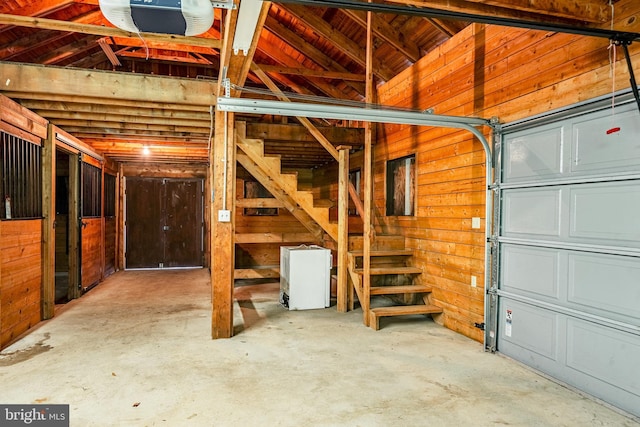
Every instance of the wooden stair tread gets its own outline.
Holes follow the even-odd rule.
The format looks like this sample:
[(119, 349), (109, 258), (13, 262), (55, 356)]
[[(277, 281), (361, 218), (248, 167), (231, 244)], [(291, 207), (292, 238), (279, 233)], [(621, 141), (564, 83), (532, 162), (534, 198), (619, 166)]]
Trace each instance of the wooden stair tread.
[[(413, 250), (401, 249), (390, 249), (388, 250), (370, 250), (370, 257), (396, 256), (413, 256)], [(349, 251), (349, 255), (356, 257), (360, 257), (364, 255), (364, 251), (360, 250), (354, 251)]]
[[(394, 267), (390, 266), (388, 267), (374, 267), (370, 268), (370, 275), (376, 275), (399, 274), (421, 274), (422, 270), (419, 268), (407, 266), (398, 266)], [(357, 268), (352, 271), (356, 274), (362, 275), (364, 273), (362, 268)]]
[(403, 285), (399, 286), (379, 286), (370, 288), (370, 295), (388, 295), (395, 294), (418, 293), (428, 293), (432, 291), (432, 289), (430, 286), (422, 285)]
[(369, 325), (375, 330), (379, 330), (380, 326), (380, 322), (379, 321), (381, 317), (426, 314), (433, 314), (442, 313), (443, 310), (439, 307), (425, 304), (425, 305), (392, 306), (372, 308), (369, 311)]
[(314, 199), (313, 202), (313, 206), (316, 207), (329, 208), (334, 207), (335, 203), (330, 199)]
[(391, 306), (379, 307), (375, 308), (371, 308), (370, 311), (375, 314), (376, 317), (381, 317), (405, 315), (422, 314), (433, 314), (442, 313), (442, 308), (432, 305), (420, 304), (422, 305)]

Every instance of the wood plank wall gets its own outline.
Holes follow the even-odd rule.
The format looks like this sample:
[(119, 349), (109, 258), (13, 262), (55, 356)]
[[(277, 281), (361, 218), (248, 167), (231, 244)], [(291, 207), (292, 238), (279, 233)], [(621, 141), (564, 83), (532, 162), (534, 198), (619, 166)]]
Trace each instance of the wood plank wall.
[(42, 278), (41, 263), (41, 250), (42, 220), (11, 220), (9, 221), (0, 221), (0, 348), (3, 348), (24, 332), (38, 323), (41, 319), (41, 282)]
[[(39, 219), (19, 220), (0, 220), (0, 350), (41, 320), (42, 280), (42, 257), (43, 221)], [(40, 144), (47, 135), (48, 121), (0, 94), (0, 129), (30, 141)]]
[(81, 247), (81, 284), (83, 290), (91, 287), (99, 282), (103, 277), (103, 267), (102, 252), (104, 244), (104, 239), (102, 235), (102, 228), (103, 218), (83, 218), (81, 234), (82, 238)]
[[(478, 341), (483, 339), (482, 331), (474, 327), (474, 323), (484, 321), (484, 229), (471, 229), (471, 217), (481, 217), (484, 225), (485, 180), (484, 175), (485, 160), (481, 144), (464, 132), (397, 125), (379, 126), (374, 158), (374, 209), (382, 222), (378, 232), (403, 233), (408, 247), (415, 250), (414, 263), (425, 271), (420, 280), (434, 287), (433, 302), (443, 307), (445, 313), (437, 320), (447, 327)], [(382, 104), (420, 109), (434, 108), (437, 114), (490, 117), (497, 116), (503, 122), (510, 122), (610, 93), (614, 82), (609, 76), (608, 40), (482, 25), (472, 25), (427, 55), (412, 67), (379, 88), (378, 101)], [(413, 217), (385, 217), (385, 161), (416, 153), (417, 169), (417, 215)], [(640, 3), (634, 0), (623, 0), (616, 3), (616, 29), (640, 32)], [(629, 88), (629, 79), (622, 51), (618, 49), (615, 88)], [(640, 77), (640, 49), (637, 43), (630, 47), (636, 75)], [(471, 275), (477, 277), (477, 287), (471, 287)]]

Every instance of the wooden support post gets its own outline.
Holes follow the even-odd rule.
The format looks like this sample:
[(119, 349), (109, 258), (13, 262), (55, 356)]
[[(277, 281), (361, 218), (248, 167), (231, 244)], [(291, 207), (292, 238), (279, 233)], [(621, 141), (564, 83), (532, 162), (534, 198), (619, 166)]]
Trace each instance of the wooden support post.
[[(369, 311), (370, 307), (370, 289), (371, 285), (370, 272), (371, 227), (372, 225), (371, 216), (372, 206), (372, 154), (373, 124), (369, 121), (365, 127), (365, 138), (363, 167), (364, 171), (364, 191), (363, 244), (363, 264), (362, 301), (360, 301), (363, 312), (363, 321), (365, 325), (369, 325), (370, 319)], [(373, 16), (370, 10), (367, 14), (367, 34), (366, 57), (366, 103), (372, 103), (373, 99), (373, 75), (372, 66), (373, 56), (372, 33), (372, 22)]]
[(49, 319), (54, 316), (55, 306), (55, 224), (56, 217), (55, 200), (56, 165), (55, 163), (56, 155), (56, 150), (55, 129), (49, 124), (47, 138), (43, 141), (42, 152), (42, 213), (43, 217), (42, 226), (42, 292), (41, 315), (43, 320)]
[(125, 194), (126, 190), (125, 186), (124, 165), (120, 163), (118, 170), (118, 181), (117, 214), (117, 225), (118, 223), (117, 232), (117, 268), (124, 271), (125, 265), (125, 253), (126, 249), (125, 244), (125, 221), (126, 213), (124, 209), (125, 205)]
[[(234, 224), (235, 176), (236, 166), (234, 128), (234, 114), (216, 111), (215, 118), (215, 131), (210, 166), (211, 187), (213, 191), (213, 196), (211, 214), (211, 275), (212, 297), (212, 338), (230, 338), (233, 334), (233, 295), (234, 273)], [(219, 221), (219, 211), (230, 211), (229, 221)]]
[(80, 270), (80, 249), (81, 249), (79, 225), (80, 215), (80, 196), (79, 192), (80, 184), (80, 158), (79, 154), (74, 154), (69, 156), (69, 220), (68, 240), (69, 242), (69, 282), (68, 299), (75, 299), (81, 297)]
[(339, 153), (339, 171), (338, 218), (337, 267), (338, 280), (337, 281), (337, 312), (348, 312), (348, 280), (347, 276), (348, 272), (348, 258), (347, 254), (348, 248), (348, 209), (349, 193), (348, 189), (349, 183), (349, 147), (338, 147)]

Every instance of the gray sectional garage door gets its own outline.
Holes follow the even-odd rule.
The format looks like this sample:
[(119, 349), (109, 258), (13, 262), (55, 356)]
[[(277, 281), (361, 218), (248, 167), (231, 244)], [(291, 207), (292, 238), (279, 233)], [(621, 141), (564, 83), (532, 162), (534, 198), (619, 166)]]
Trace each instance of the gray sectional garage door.
[(499, 152), (499, 172), (497, 246), (494, 269), (497, 282), (497, 350), (640, 417), (640, 115), (634, 102), (616, 107), (614, 115), (609, 105), (594, 103), (548, 117), (505, 127)]

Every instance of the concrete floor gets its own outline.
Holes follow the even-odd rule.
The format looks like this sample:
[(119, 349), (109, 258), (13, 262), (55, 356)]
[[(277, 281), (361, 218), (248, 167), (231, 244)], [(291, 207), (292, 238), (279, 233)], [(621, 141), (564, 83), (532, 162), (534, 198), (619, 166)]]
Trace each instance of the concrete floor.
[(378, 333), (362, 325), (360, 310), (346, 314), (336, 313), (335, 308), (290, 312), (279, 306), (277, 283), (237, 287), (235, 313), (237, 336), (227, 340), (210, 340), (210, 291), (208, 270), (128, 271), (115, 274), (80, 299), (68, 304), (56, 317), (0, 353), (0, 403), (70, 403), (71, 426), (489, 426), (636, 426), (637, 422), (593, 400), (557, 384), (504, 357), (483, 352), (482, 345), (422, 318), (384, 322)]

